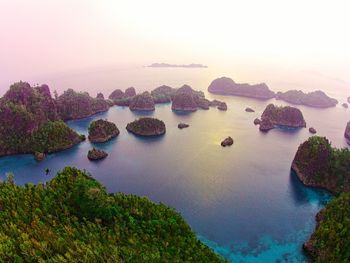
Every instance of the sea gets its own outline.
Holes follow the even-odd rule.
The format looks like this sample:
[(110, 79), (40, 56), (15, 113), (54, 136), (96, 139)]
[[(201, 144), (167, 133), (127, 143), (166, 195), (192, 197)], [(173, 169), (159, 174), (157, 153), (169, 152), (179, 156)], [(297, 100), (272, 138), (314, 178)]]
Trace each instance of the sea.
[[(13, 173), (17, 184), (36, 183), (50, 181), (64, 166), (74, 166), (86, 171), (104, 185), (110, 193), (120, 192), (148, 197), (151, 201), (163, 203), (176, 209), (185, 219), (200, 239), (216, 252), (232, 262), (308, 262), (301, 246), (315, 229), (315, 215), (333, 198), (327, 192), (304, 186), (290, 169), (293, 158), (299, 145), (311, 136), (307, 128), (296, 129), (278, 128), (262, 134), (252, 121), (260, 116), (267, 104), (289, 105), (285, 102), (273, 100), (264, 101), (241, 97), (212, 95), (206, 91), (210, 82), (218, 77), (227, 76), (240, 83), (257, 83), (264, 82), (274, 91), (284, 91), (290, 89), (300, 89), (307, 92), (320, 89), (340, 101), (337, 107), (320, 109), (303, 106), (296, 106), (302, 111), (308, 127), (315, 127), (318, 135), (327, 137), (335, 147), (348, 147), (344, 135), (345, 126), (350, 119), (350, 110), (340, 106), (350, 95), (350, 84), (343, 80), (312, 71), (279, 69), (279, 73), (263, 66), (249, 67), (240, 66), (224, 68), (154, 68), (133, 65), (72, 72), (64, 72), (32, 78), (28, 80), (31, 84), (45, 83), (60, 94), (67, 88), (89, 92), (92, 97), (101, 91), (106, 98), (115, 88), (123, 89), (132, 86), (139, 92), (153, 89), (161, 85), (177, 87), (187, 84), (205, 93), (207, 98), (223, 100), (228, 104), (228, 111), (220, 111), (215, 108), (188, 113), (172, 112), (170, 103), (157, 105), (154, 113), (131, 112), (128, 107), (113, 106), (107, 111), (84, 119), (69, 121), (68, 125), (79, 133), (87, 135), (89, 123), (100, 118), (114, 122), (121, 132), (118, 137), (106, 143), (92, 144), (87, 140), (68, 150), (51, 154), (42, 162), (36, 162), (32, 155), (19, 155), (0, 158), (0, 179), (4, 180), (8, 173)], [(154, 138), (142, 138), (126, 132), (126, 124), (145, 115), (163, 120), (166, 125), (166, 135)], [(87, 159), (87, 151), (93, 147), (105, 150), (110, 155), (100, 162), (92, 162)], [(219, 143), (229, 135), (235, 140), (233, 146), (222, 148)], [(176, 127), (181, 122), (189, 123), (190, 127), (181, 130)], [(245, 107), (251, 107), (256, 111), (252, 113), (245, 112)], [(1, 86), (1, 93), (5, 92), (8, 87)], [(51, 172), (46, 175), (47, 167)]]

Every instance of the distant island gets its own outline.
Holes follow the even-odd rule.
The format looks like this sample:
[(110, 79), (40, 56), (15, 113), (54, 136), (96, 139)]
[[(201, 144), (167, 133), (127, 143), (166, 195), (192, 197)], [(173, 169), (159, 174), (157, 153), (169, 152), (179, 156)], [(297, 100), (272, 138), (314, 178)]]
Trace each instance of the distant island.
[(312, 91), (314, 92), (305, 93), (299, 90), (289, 90), (285, 92), (277, 92), (271, 91), (265, 83), (255, 84), (252, 85), (247, 83), (237, 83), (230, 78), (226, 77), (222, 77), (216, 79), (212, 81), (208, 88), (208, 91), (213, 94), (231, 96), (239, 96), (253, 98), (263, 100), (268, 100), (274, 98), (278, 100), (282, 100), (295, 105), (301, 105), (318, 108), (322, 108), (335, 107), (339, 102), (335, 99), (330, 97), (321, 90)]
[(195, 63), (189, 64), (178, 64), (160, 63), (153, 63), (153, 64), (146, 66), (148, 67), (165, 68), (208, 68), (208, 66), (201, 64), (193, 64)]

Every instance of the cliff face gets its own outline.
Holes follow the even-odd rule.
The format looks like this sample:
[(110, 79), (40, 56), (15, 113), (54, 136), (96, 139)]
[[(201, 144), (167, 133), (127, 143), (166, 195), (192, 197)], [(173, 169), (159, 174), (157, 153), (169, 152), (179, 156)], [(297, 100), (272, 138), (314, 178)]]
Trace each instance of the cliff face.
[(318, 187), (326, 189), (333, 193), (339, 193), (345, 191), (350, 191), (350, 152), (346, 149), (338, 149), (332, 148), (328, 140), (324, 137), (313, 136), (299, 146), (298, 150), (295, 156), (291, 167), (296, 173), (301, 181), (308, 186)]
[(36, 87), (31, 87), (27, 82), (19, 82), (12, 85), (6, 93), (0, 100), (0, 156), (22, 153), (33, 153), (37, 151), (48, 152), (65, 149), (81, 141), (78, 134), (71, 130), (67, 125), (60, 121), (56, 102), (52, 97), (48, 86), (44, 85)]
[(308, 93), (305, 93), (300, 90), (291, 90), (283, 93), (279, 91), (276, 95), (276, 99), (284, 100), (285, 101), (294, 104), (299, 105), (303, 105), (313, 107), (323, 108), (332, 107), (336, 106), (338, 102), (336, 99), (331, 98), (321, 91), (320, 90)]
[(273, 125), (278, 125), (290, 127), (295, 128), (302, 127), (306, 127), (306, 123), (300, 110), (296, 108), (288, 106), (284, 107), (278, 107), (272, 104), (269, 104), (265, 109), (261, 117), (261, 127), (263, 127), (268, 126), (270, 130), (271, 129), (275, 126)]
[(62, 119), (66, 121), (67, 120), (84, 118), (100, 112), (107, 111), (110, 105), (104, 100), (90, 97), (88, 93), (76, 92), (71, 89), (67, 89), (62, 95), (58, 97), (57, 104), (59, 114)]
[(344, 136), (347, 140), (347, 142), (350, 146), (350, 122), (348, 122), (345, 130)]
[(151, 111), (155, 110), (155, 104), (153, 98), (150, 94), (150, 93), (146, 91), (146, 92), (137, 95), (132, 98), (129, 105), (130, 110), (135, 111)]
[(212, 81), (208, 88), (208, 91), (215, 94), (226, 95), (230, 95), (248, 97), (260, 99), (270, 99), (275, 97), (275, 93), (269, 89), (267, 85), (264, 83), (252, 85), (244, 83), (242, 84), (236, 83), (231, 79), (226, 77), (222, 77)]
[(105, 142), (119, 135), (119, 130), (115, 124), (111, 122), (104, 120), (100, 119), (95, 121), (94, 121), (90, 124), (89, 129), (88, 128), (89, 133), (88, 137), (90, 141), (96, 143)]

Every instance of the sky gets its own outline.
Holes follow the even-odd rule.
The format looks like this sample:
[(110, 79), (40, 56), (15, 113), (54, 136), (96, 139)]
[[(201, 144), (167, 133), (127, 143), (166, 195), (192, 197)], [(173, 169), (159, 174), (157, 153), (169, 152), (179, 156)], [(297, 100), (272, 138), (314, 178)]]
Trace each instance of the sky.
[(101, 67), (123, 64), (132, 64), (143, 65), (155, 62), (182, 63), (200, 63), (210, 65), (228, 65), (234, 63), (253, 63), (313, 70), (349, 81), (350, 57), (349, 11), (350, 5), (349, 1), (279, 0), (217, 0), (213, 1), (179, 0), (174, 1), (160, 0), (124, 0), (4, 0), (0, 0), (0, 82), (10, 78), (24, 78), (29, 76), (88, 68)]

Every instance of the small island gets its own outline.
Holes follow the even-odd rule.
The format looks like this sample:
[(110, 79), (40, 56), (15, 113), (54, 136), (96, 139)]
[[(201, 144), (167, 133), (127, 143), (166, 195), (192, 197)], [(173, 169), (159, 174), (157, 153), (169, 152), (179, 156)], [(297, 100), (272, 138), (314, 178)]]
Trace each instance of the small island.
[(189, 126), (189, 124), (183, 123), (179, 123), (178, 126), (179, 130), (180, 129), (188, 128)]
[(197, 103), (202, 99), (204, 99), (204, 94), (194, 91), (191, 87), (187, 85), (183, 85), (182, 87), (177, 90), (172, 101), (172, 110), (177, 111), (187, 111), (192, 112), (190, 111), (195, 111), (199, 108)]
[(315, 128), (314, 127), (310, 127), (309, 130), (310, 133), (312, 134), (316, 134), (317, 132)]
[(99, 119), (90, 123), (88, 130), (89, 133), (88, 138), (91, 142), (96, 143), (106, 142), (119, 135), (119, 130), (115, 124), (106, 120)]
[(240, 96), (254, 98), (263, 100), (267, 100), (275, 97), (275, 93), (269, 89), (269, 87), (264, 83), (252, 85), (246, 83), (240, 84), (235, 82), (230, 78), (226, 77), (222, 77), (212, 81), (207, 90), (211, 93), (221, 95), (227, 95)]
[(150, 93), (146, 91), (133, 97), (130, 102), (129, 107), (130, 110), (133, 111), (154, 111), (155, 109), (155, 104), (153, 98)]
[(350, 153), (348, 149), (337, 149), (332, 147), (330, 143), (325, 137), (313, 136), (299, 146), (295, 156), (291, 167), (301, 181), (306, 185), (326, 189), (332, 193), (337, 194), (350, 191)]
[(303, 105), (311, 107), (322, 108), (334, 107), (338, 104), (337, 100), (329, 97), (322, 91), (318, 90), (313, 92), (305, 93), (303, 91), (299, 90), (290, 90), (286, 92), (278, 92), (276, 95), (276, 99), (279, 100), (283, 100), (289, 103), (299, 105)]
[(91, 116), (97, 113), (107, 111), (110, 105), (104, 99), (98, 98), (93, 98), (86, 92), (77, 92), (72, 89), (68, 89), (61, 95), (57, 99), (57, 109), (60, 116), (64, 121), (71, 120), (79, 119)]
[(153, 97), (154, 103), (167, 103), (171, 102), (173, 96), (175, 95), (176, 89), (173, 88), (165, 85), (161, 85), (163, 86), (160, 86), (151, 91), (151, 96)]
[(166, 128), (164, 122), (155, 118), (145, 117), (146, 118), (141, 118), (132, 122), (127, 124), (126, 129), (130, 132), (136, 135), (148, 137), (159, 136), (165, 134), (166, 130)]
[(134, 87), (130, 87), (126, 89), (125, 92), (119, 89), (114, 90), (109, 96), (109, 100), (115, 105), (122, 106), (129, 106), (130, 103), (132, 98), (135, 96), (136, 96), (136, 91)]
[(146, 67), (161, 68), (207, 68), (209, 67), (205, 65), (192, 63), (193, 64), (178, 64), (160, 63), (154, 63), (149, 65)]
[(233, 140), (230, 136), (226, 138), (221, 142), (221, 146), (224, 147), (233, 145), (234, 141)]
[(89, 160), (94, 161), (101, 160), (107, 157), (108, 155), (109, 154), (105, 152), (105, 151), (94, 148), (90, 150), (89, 149), (87, 156)]
[(302, 112), (298, 109), (293, 107), (288, 106), (282, 107), (275, 106), (274, 104), (269, 104), (265, 109), (261, 117), (260, 130), (263, 131), (267, 131), (271, 129), (275, 128), (275, 126), (283, 126), (291, 128), (297, 128), (306, 127), (306, 123), (303, 116)]
[(246, 112), (251, 113), (255, 112), (255, 110), (249, 107), (248, 106), (245, 110)]

